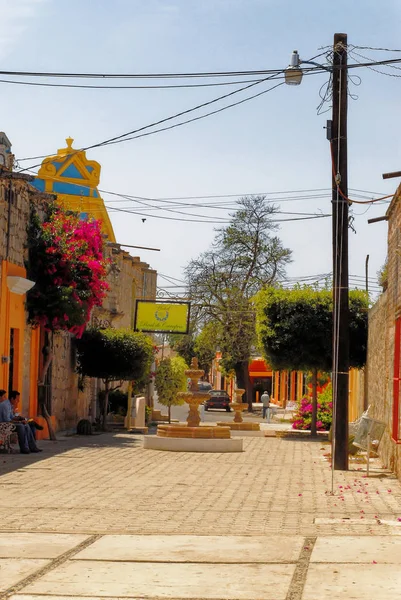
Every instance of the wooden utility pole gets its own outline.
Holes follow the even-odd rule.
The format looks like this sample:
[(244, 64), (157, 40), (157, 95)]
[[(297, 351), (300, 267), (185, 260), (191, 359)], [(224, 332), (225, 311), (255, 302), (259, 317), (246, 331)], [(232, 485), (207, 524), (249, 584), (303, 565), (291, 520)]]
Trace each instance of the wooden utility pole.
[(333, 61), (333, 101), (331, 145), (333, 168), (332, 180), (333, 250), (333, 389), (335, 404), (334, 443), (333, 465), (335, 470), (348, 470), (348, 426), (349, 384), (349, 308), (348, 231), (349, 220), (348, 215), (347, 146), (347, 106), (348, 102), (347, 73), (347, 34), (334, 34)]

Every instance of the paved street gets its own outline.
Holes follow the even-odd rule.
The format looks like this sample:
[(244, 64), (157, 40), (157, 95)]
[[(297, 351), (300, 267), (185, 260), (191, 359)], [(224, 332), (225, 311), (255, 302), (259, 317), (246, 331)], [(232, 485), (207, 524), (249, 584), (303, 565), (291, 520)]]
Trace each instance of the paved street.
[(3, 596), (23, 600), (61, 600), (68, 597), (91, 598), (250, 599), (299, 600), (376, 597), (380, 600), (394, 598), (401, 585), (401, 485), (384, 469), (379, 469), (376, 462), (371, 478), (366, 479), (364, 466), (357, 462), (348, 473), (335, 473), (335, 496), (330, 495), (331, 470), (326, 457), (328, 446), (322, 442), (269, 438), (244, 438), (245, 453), (237, 454), (199, 454), (163, 453), (142, 449), (142, 436), (123, 434), (104, 434), (88, 438), (68, 437), (55, 443), (43, 442), (44, 453), (39, 456), (1, 455), (0, 560), (0, 589)]

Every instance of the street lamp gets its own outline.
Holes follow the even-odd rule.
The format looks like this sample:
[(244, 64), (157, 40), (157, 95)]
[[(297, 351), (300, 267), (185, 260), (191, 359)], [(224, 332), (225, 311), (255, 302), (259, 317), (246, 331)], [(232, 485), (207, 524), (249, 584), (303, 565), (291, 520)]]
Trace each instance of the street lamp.
[(294, 50), (291, 55), (290, 63), (284, 73), (285, 77), (285, 83), (289, 85), (300, 85), (302, 81), (303, 76), (303, 72), (300, 66), (301, 63), (299, 55), (297, 50)]
[(284, 70), (285, 83), (289, 85), (300, 85), (302, 81), (303, 75), (303, 71), (301, 68), (301, 64), (308, 64), (316, 66), (328, 71), (333, 70), (329, 67), (312, 61), (301, 60), (298, 51), (294, 50), (291, 55), (290, 62), (289, 66)]

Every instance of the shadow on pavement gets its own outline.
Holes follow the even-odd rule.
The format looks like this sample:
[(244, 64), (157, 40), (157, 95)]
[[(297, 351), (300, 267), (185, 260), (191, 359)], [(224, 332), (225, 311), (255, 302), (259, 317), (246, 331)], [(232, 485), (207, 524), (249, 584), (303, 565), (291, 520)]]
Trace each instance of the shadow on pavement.
[[(125, 432), (113, 432), (97, 433), (89, 436), (67, 435), (59, 435), (57, 441), (41, 440), (37, 443), (43, 451), (40, 453), (33, 453), (26, 455), (19, 452), (18, 445), (14, 445), (12, 454), (0, 452), (0, 486), (1, 484), (1, 477), (12, 472), (25, 469), (35, 464), (35, 468), (40, 468), (41, 463), (45, 463), (47, 459), (64, 454), (72, 450), (80, 450), (111, 447), (118, 448), (130, 448), (134, 449), (142, 446), (142, 442), (143, 436), (139, 434), (132, 434)], [(70, 457), (73, 461), (74, 456)], [(44, 464), (42, 468), (46, 468)]]

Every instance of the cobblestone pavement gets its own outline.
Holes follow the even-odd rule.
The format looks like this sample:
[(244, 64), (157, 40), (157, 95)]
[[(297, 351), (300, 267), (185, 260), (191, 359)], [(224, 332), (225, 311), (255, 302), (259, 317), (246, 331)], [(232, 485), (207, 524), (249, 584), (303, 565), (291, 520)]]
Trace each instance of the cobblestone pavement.
[(81, 438), (62, 438), (56, 443), (42, 441), (43, 455), (0, 455), (0, 600), (115, 600), (124, 598), (158, 600), (332, 600), (376, 598), (387, 600), (398, 598), (401, 585), (401, 484), (376, 462), (370, 478), (357, 462), (349, 473), (335, 473), (335, 494), (331, 496), (331, 470), (327, 458), (328, 444), (317, 441), (274, 438), (244, 438), (244, 453), (223, 454), (169, 453), (142, 449), (142, 437), (120, 433)]
[(366, 478), (365, 467), (357, 464), (354, 471), (335, 474), (335, 496), (330, 495), (331, 469), (324, 455), (330, 447), (319, 442), (273, 438), (244, 438), (244, 453), (222, 454), (171, 453), (142, 449), (142, 437), (120, 433), (95, 436), (88, 438), (63, 438), (56, 443), (42, 442), (44, 452), (40, 455), (0, 455), (0, 531), (103, 534), (107, 533), (224, 535), (287, 534), (308, 536), (321, 535), (372, 535), (401, 534), (401, 485), (391, 474), (382, 469), (373, 469), (371, 478)]

